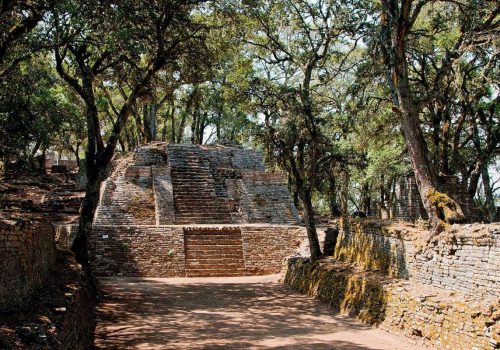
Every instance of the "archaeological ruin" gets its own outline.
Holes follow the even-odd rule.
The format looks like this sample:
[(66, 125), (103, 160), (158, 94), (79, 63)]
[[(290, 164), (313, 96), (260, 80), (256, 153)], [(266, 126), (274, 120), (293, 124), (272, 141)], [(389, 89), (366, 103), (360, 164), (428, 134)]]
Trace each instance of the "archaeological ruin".
[[(263, 275), (282, 272), (284, 284), (292, 289), (319, 299), (331, 306), (333, 310), (439, 349), (498, 349), (500, 342), (498, 287), (500, 279), (500, 227), (496, 224), (471, 224), (453, 225), (437, 236), (412, 222), (421, 217), (421, 205), (412, 174), (400, 177), (394, 220), (346, 218), (320, 223), (318, 233), (328, 258), (312, 263), (308, 258), (308, 244), (305, 230), (287, 187), (283, 173), (267, 171), (260, 153), (234, 144), (184, 145), (156, 142), (116, 157), (108, 177), (103, 184), (89, 244), (92, 272), (98, 277), (219, 277)], [(0, 222), (0, 254), (6, 258), (1, 261), (0, 310), (5, 312), (22, 307), (40, 294), (40, 287), (57, 277), (53, 274), (58, 265), (64, 263), (78, 283), (60, 296), (65, 300), (53, 313), (61, 319), (58, 340), (76, 349), (88, 346), (93, 328), (92, 300), (79, 266), (73, 260), (55, 249), (68, 249), (76, 231), (77, 208), (83, 195), (74, 185), (61, 185), (45, 195), (40, 208), (50, 208), (49, 218), (33, 216), (31, 221), (13, 218)], [(74, 332), (77, 322), (85, 326)], [(454, 187), (454, 179), (448, 179), (449, 186)]]
[(97, 211), (90, 243), (90, 257), (93, 270), (98, 276), (140, 276), (163, 277), (186, 276), (229, 276), (276, 273), (280, 271), (283, 259), (295, 252), (304, 239), (305, 231), (299, 226), (300, 220), (285, 183), (284, 174), (267, 172), (260, 153), (235, 145), (221, 144), (206, 146), (157, 143), (139, 149), (133, 154), (117, 160), (114, 170), (102, 186), (100, 202)]

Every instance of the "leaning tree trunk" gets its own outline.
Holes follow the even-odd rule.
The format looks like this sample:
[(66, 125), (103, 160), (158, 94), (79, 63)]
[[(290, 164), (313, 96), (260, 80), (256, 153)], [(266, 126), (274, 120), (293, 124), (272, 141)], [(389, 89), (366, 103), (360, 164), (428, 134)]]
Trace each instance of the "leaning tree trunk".
[(417, 184), (424, 207), (428, 213), (431, 226), (437, 231), (441, 231), (446, 223), (460, 222), (464, 219), (464, 215), (459, 205), (446, 194), (438, 191), (438, 181), (433, 168), (427, 156), (429, 154), (426, 142), (420, 125), (419, 114), (415, 106), (415, 102), (412, 96), (409, 85), (407, 64), (404, 51), (404, 46), (400, 45), (396, 50), (394, 62), (392, 69), (392, 78), (396, 91), (398, 107), (395, 109), (401, 120), (402, 131), (403, 131), (407, 148), (409, 153)]
[(460, 206), (446, 194), (439, 192), (437, 177), (428, 158), (428, 150), (420, 124), (419, 113), (410, 88), (408, 73), (408, 66), (406, 58), (406, 36), (410, 30), (416, 15), (411, 13), (412, 7), (412, 0), (403, 0), (399, 3), (387, 0), (382, 0), (383, 9), (381, 19), (381, 46), (385, 64), (388, 72), (388, 81), (394, 101), (394, 110), (399, 117), (421, 198), (429, 217), (430, 224), (436, 232), (442, 231), (444, 224), (462, 221), (464, 216)]

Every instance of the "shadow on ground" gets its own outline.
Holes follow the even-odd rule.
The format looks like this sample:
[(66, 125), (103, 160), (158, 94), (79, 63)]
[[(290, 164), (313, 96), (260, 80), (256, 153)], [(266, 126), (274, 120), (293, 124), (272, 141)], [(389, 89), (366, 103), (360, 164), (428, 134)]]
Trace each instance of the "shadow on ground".
[(309, 298), (291, 292), (274, 282), (236, 283), (208, 282), (197, 279), (188, 283), (148, 279), (108, 279), (102, 281), (102, 301), (98, 309), (98, 322), (96, 334), (96, 349), (343, 349), (411, 349), (396, 337), (382, 331), (363, 325), (343, 316), (332, 316), (331, 309)]

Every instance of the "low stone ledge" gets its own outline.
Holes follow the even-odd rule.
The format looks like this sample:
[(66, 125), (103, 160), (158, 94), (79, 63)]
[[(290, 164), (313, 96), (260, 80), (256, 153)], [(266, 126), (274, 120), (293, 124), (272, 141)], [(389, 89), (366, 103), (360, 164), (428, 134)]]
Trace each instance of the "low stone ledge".
[(448, 292), (415, 282), (393, 279), (377, 273), (363, 271), (349, 263), (330, 260), (312, 263), (306, 258), (292, 258), (288, 260), (283, 280), (284, 284), (297, 291), (314, 297), (332, 306), (333, 311), (352, 316), (366, 323), (377, 325), (381, 328), (423, 341), (430, 346), (440, 349), (497, 349), (500, 342), (500, 307), (498, 298), (474, 299), (457, 292)]

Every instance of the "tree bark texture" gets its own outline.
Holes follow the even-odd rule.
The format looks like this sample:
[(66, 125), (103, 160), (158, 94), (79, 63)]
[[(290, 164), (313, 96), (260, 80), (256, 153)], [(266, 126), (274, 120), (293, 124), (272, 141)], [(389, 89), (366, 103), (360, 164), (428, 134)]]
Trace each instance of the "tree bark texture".
[(401, 126), (419, 190), (422, 202), (428, 214), (431, 226), (437, 231), (441, 231), (446, 223), (460, 222), (465, 218), (459, 205), (451, 198), (447, 194), (439, 192), (439, 185), (435, 171), (428, 157), (429, 151), (421, 128), (418, 110), (410, 88), (406, 55), (406, 36), (411, 27), (411, 0), (402, 0), (400, 8), (393, 1), (383, 1), (384, 10), (382, 16), (381, 43), (383, 47), (384, 63), (390, 72), (391, 80), (390, 86), (394, 87), (396, 97), (394, 110), (400, 119)]

